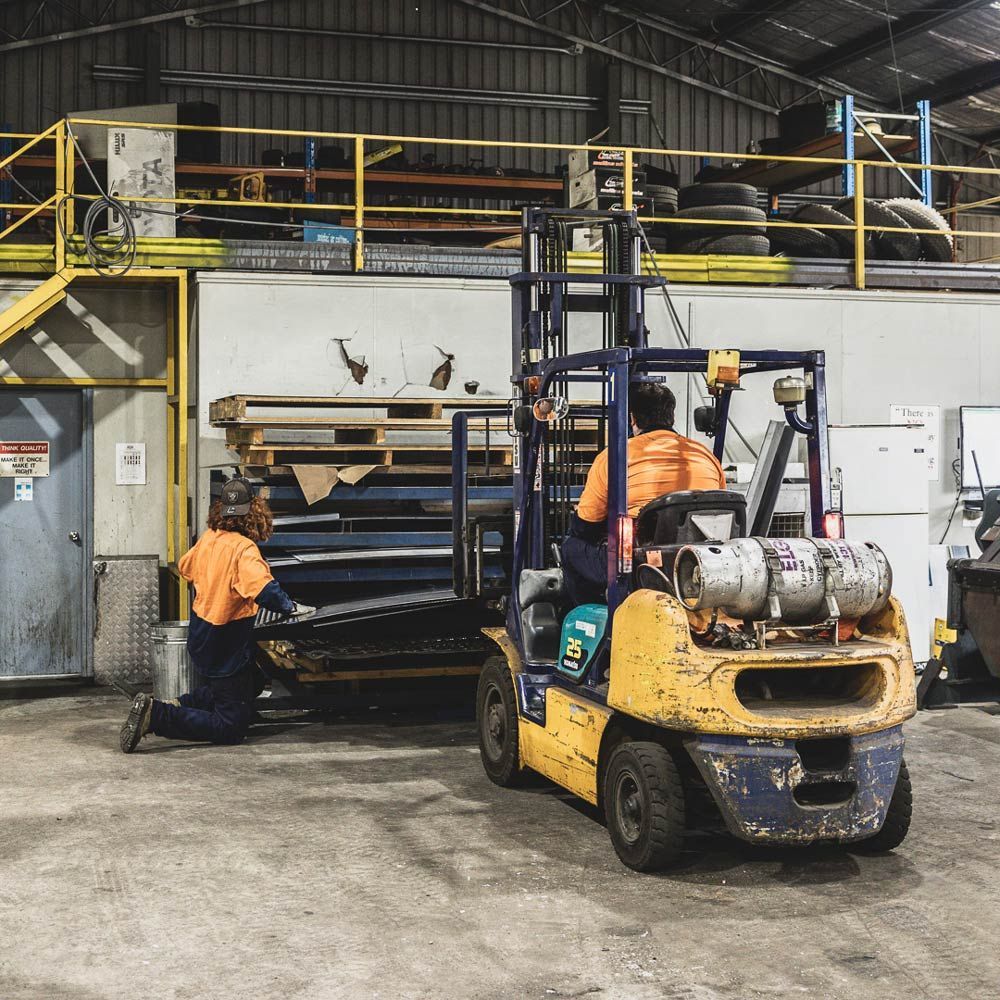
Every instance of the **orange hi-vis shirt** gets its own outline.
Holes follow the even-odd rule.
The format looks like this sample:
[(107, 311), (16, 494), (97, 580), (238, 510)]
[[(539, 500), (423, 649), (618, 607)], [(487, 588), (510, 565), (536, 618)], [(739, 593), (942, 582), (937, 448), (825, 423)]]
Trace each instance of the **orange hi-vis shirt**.
[[(703, 444), (672, 431), (659, 429), (643, 433), (628, 439), (627, 462), (628, 513), (634, 517), (645, 504), (667, 493), (688, 490), (713, 490), (726, 488), (725, 476), (719, 461)], [(590, 470), (577, 509), (578, 516), (586, 522), (601, 522), (607, 518), (608, 490), (608, 453), (606, 449), (597, 455)]]
[(181, 558), (178, 568), (183, 578), (193, 584), (196, 592), (193, 609), (198, 617), (212, 625), (220, 625), (257, 615), (257, 606), (254, 600), (273, 579), (270, 568), (254, 541), (236, 532), (207, 529), (192, 548)]

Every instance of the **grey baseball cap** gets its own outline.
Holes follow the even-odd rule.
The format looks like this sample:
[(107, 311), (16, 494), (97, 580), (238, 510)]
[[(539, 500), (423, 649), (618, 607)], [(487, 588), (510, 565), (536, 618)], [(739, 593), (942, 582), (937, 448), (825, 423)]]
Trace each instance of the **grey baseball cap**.
[(236, 477), (224, 483), (222, 494), (223, 512), (224, 516), (242, 516), (249, 512), (253, 495), (252, 487), (246, 478)]

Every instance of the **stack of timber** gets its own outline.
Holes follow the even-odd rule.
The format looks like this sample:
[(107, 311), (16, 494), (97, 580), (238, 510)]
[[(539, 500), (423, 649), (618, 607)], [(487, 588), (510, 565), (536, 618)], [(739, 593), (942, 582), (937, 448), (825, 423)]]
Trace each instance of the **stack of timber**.
[[(447, 586), (452, 580), (451, 465), (451, 416), (456, 409), (470, 411), (470, 500), (504, 520), (511, 521), (512, 442), (507, 433), (507, 413), (486, 415), (486, 409), (503, 409), (505, 400), (481, 398), (287, 397), (236, 395), (211, 402), (211, 425), (225, 430), (227, 446), (238, 456), (233, 468), (247, 477), (275, 512), (275, 534), (263, 548), (277, 579), (297, 598), (322, 607), (348, 597)], [(499, 531), (487, 535), (488, 573), (500, 577), (510, 544)], [(213, 473), (213, 492), (218, 493), (227, 473)]]

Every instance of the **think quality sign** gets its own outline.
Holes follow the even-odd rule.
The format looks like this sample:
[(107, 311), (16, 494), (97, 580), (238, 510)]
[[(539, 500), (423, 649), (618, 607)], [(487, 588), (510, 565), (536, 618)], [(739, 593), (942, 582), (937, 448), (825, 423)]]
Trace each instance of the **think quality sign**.
[(49, 477), (49, 441), (18, 442), (0, 441), (0, 477)]

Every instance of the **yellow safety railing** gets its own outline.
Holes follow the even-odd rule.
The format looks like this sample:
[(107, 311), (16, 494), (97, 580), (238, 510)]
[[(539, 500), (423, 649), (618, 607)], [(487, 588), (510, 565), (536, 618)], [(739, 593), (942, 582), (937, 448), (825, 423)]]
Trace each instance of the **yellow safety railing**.
[[(367, 204), (365, 190), (369, 169), (365, 164), (365, 151), (368, 144), (413, 144), (421, 146), (570, 152), (575, 150), (606, 151), (622, 154), (624, 181), (622, 206), (634, 208), (633, 174), (639, 158), (739, 160), (743, 162), (763, 161), (772, 164), (805, 164), (813, 168), (854, 168), (853, 220), (848, 224), (818, 223), (767, 219), (768, 229), (846, 230), (853, 233), (855, 286), (866, 287), (865, 248), (869, 233), (906, 233), (1000, 239), (1000, 230), (968, 230), (955, 227), (958, 213), (1000, 203), (1000, 194), (946, 209), (952, 218), (952, 229), (893, 228), (866, 223), (864, 205), (867, 174), (873, 170), (927, 171), (991, 177), (1000, 188), (1000, 168), (973, 166), (931, 165), (890, 160), (866, 160), (824, 156), (814, 157), (622, 146), (430, 137), (330, 131), (171, 124), (73, 117), (59, 121), (41, 134), (7, 133), (27, 141), (0, 163), (0, 170), (39, 142), (55, 141), (55, 195), (35, 206), (0, 233), (1, 240), (40, 212), (55, 212), (61, 224), (56, 226), (54, 254), (58, 267), (67, 263), (66, 239), (75, 237), (74, 202), (98, 199), (99, 195), (77, 193), (75, 187), (78, 151), (74, 141), (74, 130), (83, 127), (133, 128), (180, 132), (206, 132), (235, 136), (291, 137), (352, 143), (354, 158), (352, 169), (344, 168), (342, 181), (353, 186), (353, 200), (341, 204), (306, 200), (263, 202), (270, 208), (347, 215), (354, 232), (354, 265), (357, 270), (364, 269), (364, 235), (385, 227), (376, 224), (396, 216), (470, 217), (487, 215), (497, 220), (520, 218), (516, 209)], [(761, 222), (658, 215), (640, 215), (642, 223), (711, 227), (759, 227)], [(126, 197), (127, 203), (184, 206), (244, 206), (255, 203), (227, 198), (157, 197)], [(467, 198), (484, 201), (515, 200), (513, 196), (501, 198), (485, 187), (480, 191), (470, 188)], [(310, 182), (309, 169), (287, 168), (289, 179), (302, 179), (305, 188)], [(253, 168), (232, 166), (234, 177)], [(442, 187), (455, 175), (440, 174)], [(70, 260), (71, 267), (77, 247), (73, 245)]]

